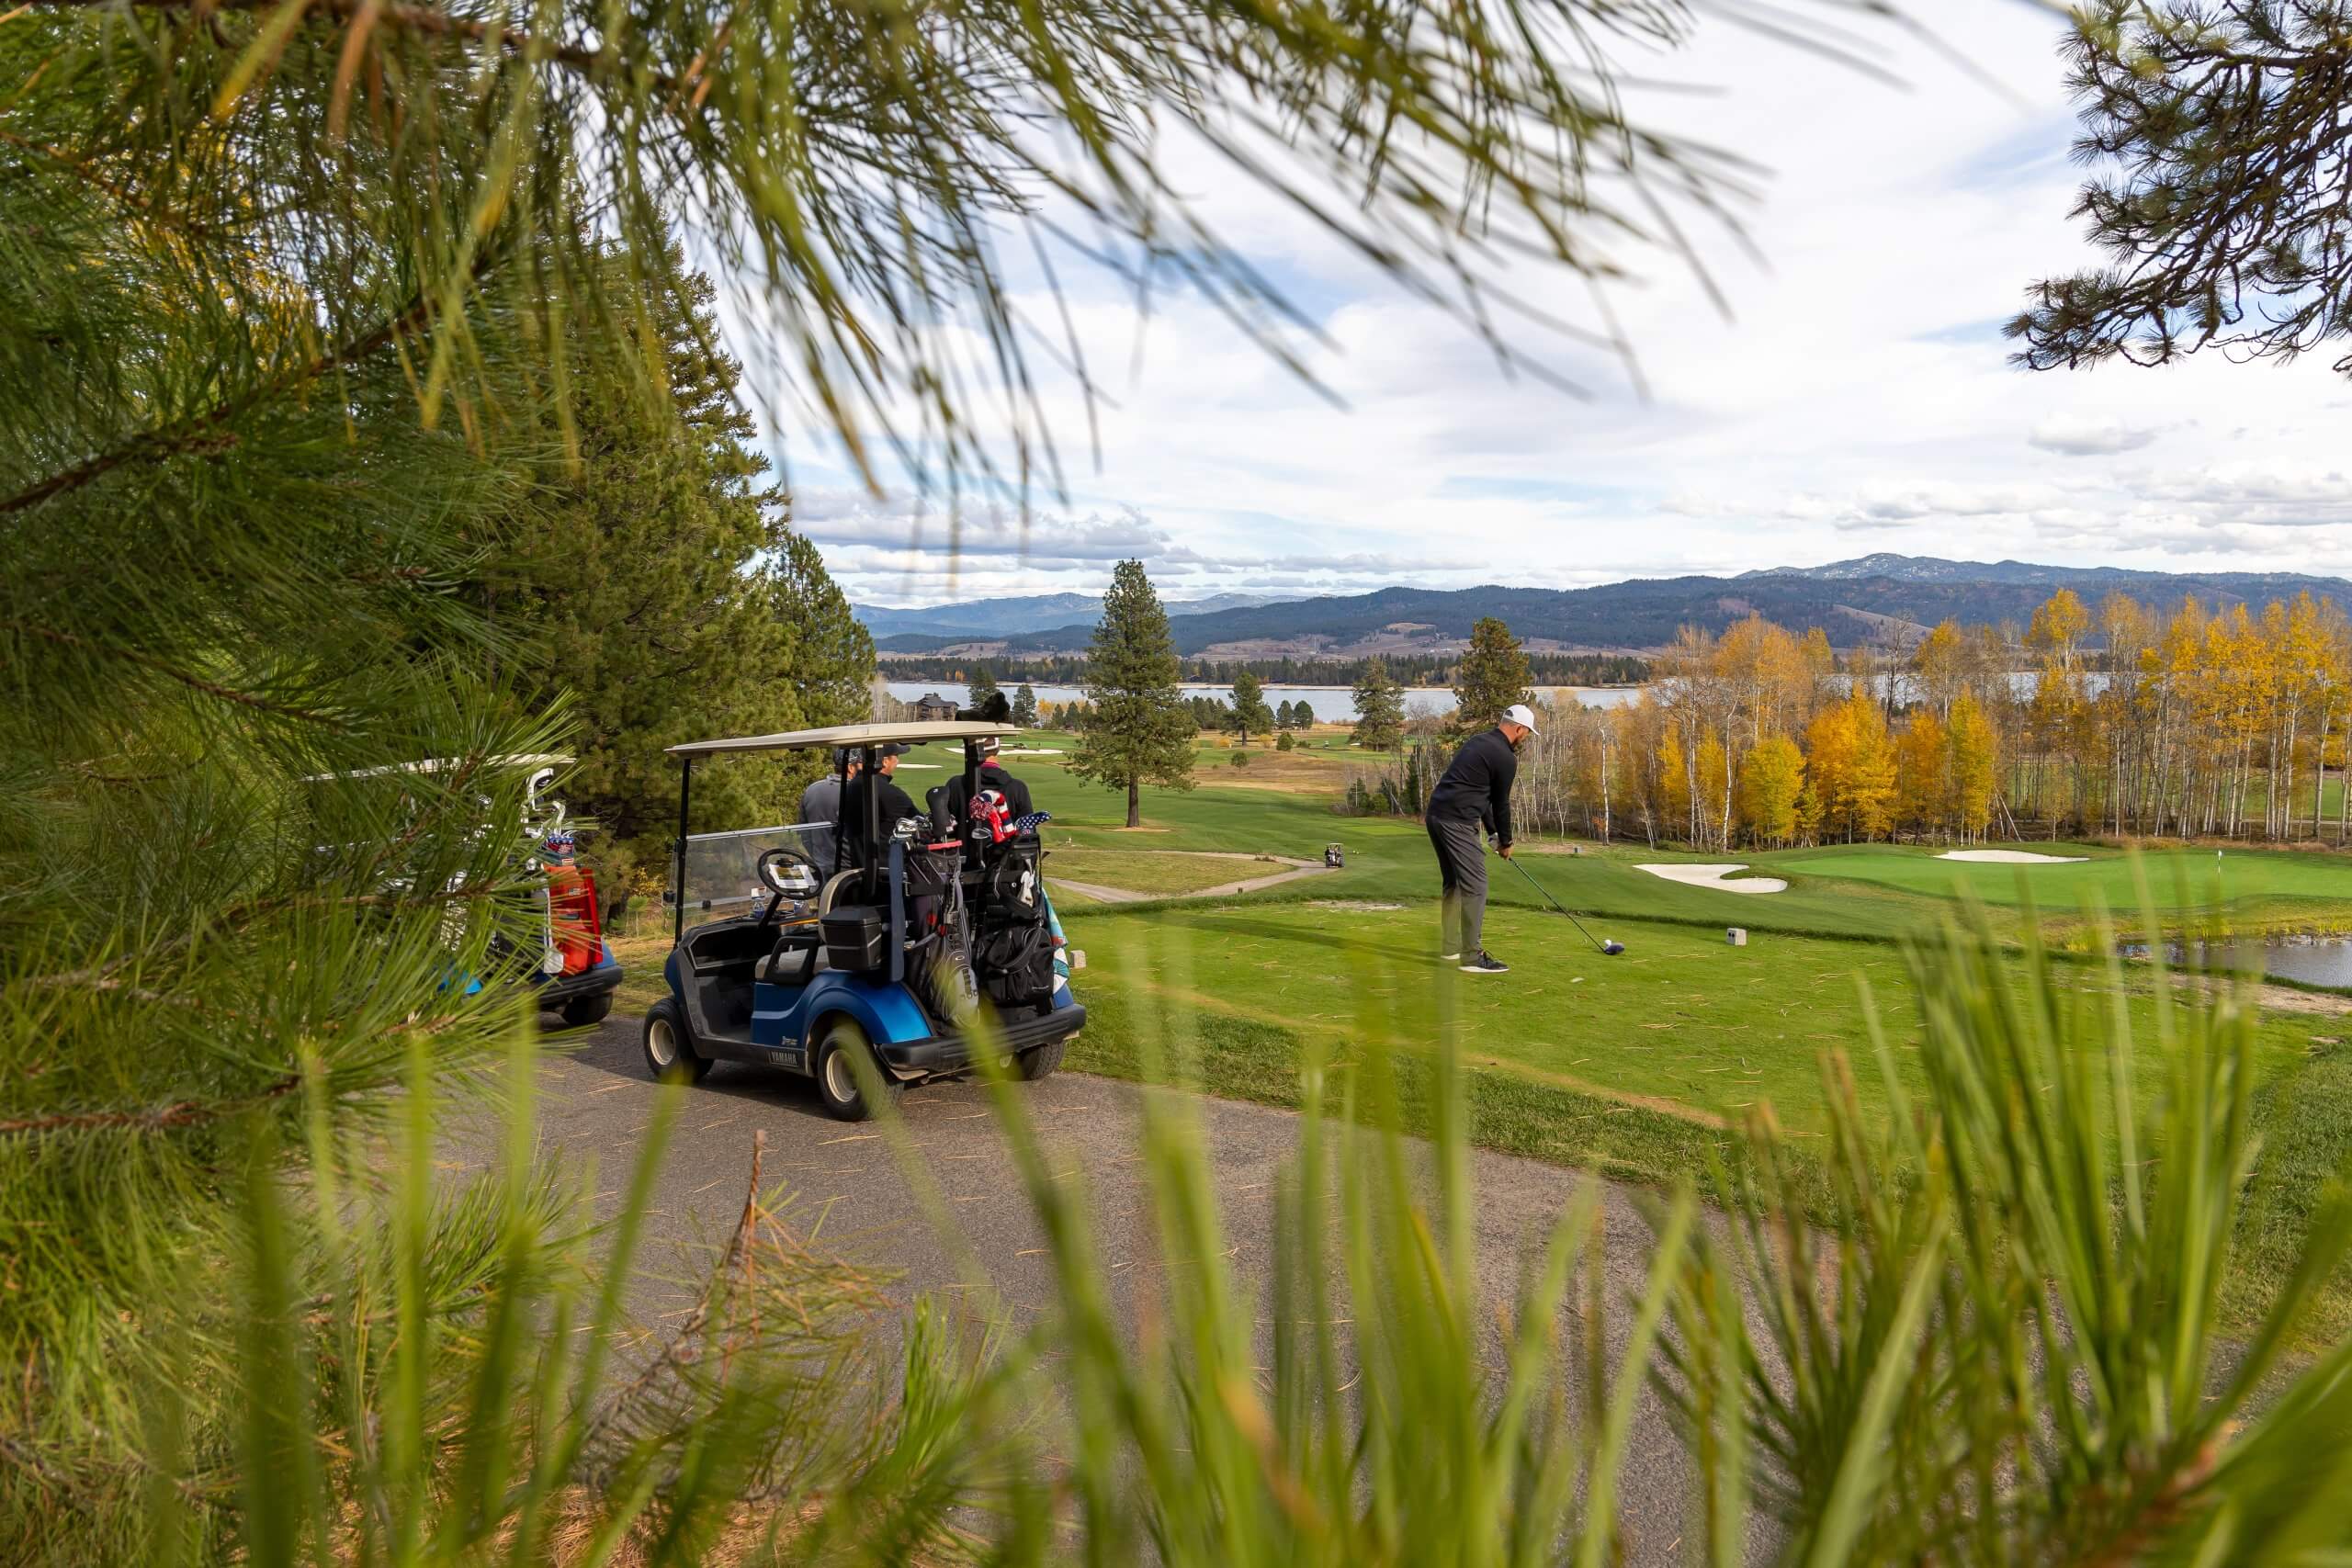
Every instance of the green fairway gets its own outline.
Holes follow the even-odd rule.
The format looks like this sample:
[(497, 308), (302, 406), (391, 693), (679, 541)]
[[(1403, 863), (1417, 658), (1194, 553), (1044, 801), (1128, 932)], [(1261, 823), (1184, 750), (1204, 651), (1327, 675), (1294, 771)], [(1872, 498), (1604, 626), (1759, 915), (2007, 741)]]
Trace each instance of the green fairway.
[(1894, 890), (1947, 903), (1968, 894), (1985, 903), (2020, 908), (2029, 903), (2044, 915), (2073, 916), (2101, 906), (2127, 923), (2135, 922), (2144, 894), (2161, 918), (2178, 916), (2188, 925), (2215, 915), (2240, 926), (2312, 923), (2339, 929), (2352, 913), (2352, 863), (2335, 854), (2252, 850), (2157, 852), (2140, 858), (2114, 850), (2075, 844), (2043, 843), (1998, 846), (2071, 859), (2062, 863), (2021, 864), (1971, 863), (1943, 859), (1939, 850), (1885, 845), (1840, 846), (1758, 855), (1756, 863), (1793, 878), (1839, 882), (1860, 889)]
[[(1766, 1101), (1802, 1148), (1826, 1127), (1823, 1055), (1836, 1050), (1852, 1060), (1865, 1107), (1883, 1105), (1858, 983), (1867, 981), (1905, 1077), (1917, 1021), (1897, 938), (1932, 929), (1970, 894), (1991, 909), (1997, 932), (2022, 939), (2030, 919), (2053, 941), (2081, 948), (2087, 905), (2137, 910), (2132, 856), (2075, 844), (2016, 846), (2084, 861), (2025, 866), (1941, 861), (1933, 850), (1880, 845), (1700, 856), (1628, 847), (1526, 843), (1513, 864), (1491, 858), (1487, 943), (1512, 972), (1476, 978), (1438, 963), (1435, 858), (1418, 821), (1338, 813), (1339, 756), (1294, 760), (1331, 782), (1324, 789), (1211, 765), (1193, 792), (1146, 791), (1141, 829), (1125, 829), (1125, 795), (1082, 784), (1066, 773), (1069, 738), (1042, 737), (1064, 755), (1012, 760), (1046, 811), (1047, 876), (1164, 896), (1148, 904), (1090, 903), (1073, 891), (1056, 895), (1071, 942), (1090, 957), (1079, 981), (1091, 1023), (1069, 1059), (1080, 1069), (1130, 1077), (1170, 1069), (1218, 1095), (1294, 1106), (1308, 1055), (1347, 1064), (1386, 1047), (1410, 1091), (1440, 1042), (1453, 1040), (1472, 1071), (1475, 1136), (1487, 1145), (1654, 1182), (1696, 1174), (1742, 1113)], [(2352, 1153), (2347, 1001), (2311, 997), (2267, 1011), (2260, 1027), (2265, 1153), (2230, 1301), (2240, 1322), (2260, 1307), (2299, 1217)], [(2326, 854), (2230, 851), (2223, 856), (2152, 854), (2145, 862), (2154, 903), (2165, 923), (2352, 929), (2352, 861)], [(1344, 846), (1346, 868), (1242, 897), (1182, 897), (1280, 867), (1192, 857), (1202, 851), (1318, 860), (1327, 842)], [(1744, 864), (1790, 882), (1782, 893), (1746, 894), (1668, 881), (1638, 867), (1675, 862)], [(2105, 969), (2078, 961), (2059, 965), (2060, 983), (2088, 1007), (2107, 1006)], [(1607, 959), (1541, 901), (1528, 876), (1628, 952)], [(2129, 984), (2143, 1048), (2154, 1048), (2152, 973), (2134, 965)], [(2352, 1291), (2327, 1294), (2326, 1322), (2352, 1326)], [(1727, 945), (1728, 926), (1748, 930), (1748, 946)]]
[(1049, 880), (1057, 885), (1068, 881), (1151, 895), (1185, 895), (1213, 887), (1285, 872), (1291, 868), (1283, 862), (1239, 854), (1178, 852), (1152, 850), (1115, 850), (1071, 845), (1050, 852), (1046, 867)]

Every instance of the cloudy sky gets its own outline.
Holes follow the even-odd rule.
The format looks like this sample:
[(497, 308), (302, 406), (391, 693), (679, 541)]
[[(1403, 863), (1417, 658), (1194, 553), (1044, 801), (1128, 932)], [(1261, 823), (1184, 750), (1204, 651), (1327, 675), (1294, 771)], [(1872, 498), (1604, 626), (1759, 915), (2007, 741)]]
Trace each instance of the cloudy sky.
[[(2210, 353), (2181, 367), (2030, 374), (2009, 367), (1998, 329), (2032, 279), (2080, 265), (2087, 252), (2066, 211), (2082, 174), (2066, 156), (2074, 128), (2049, 14), (2013, 0), (1949, 0), (1931, 10), (1939, 35), (1973, 73), (1925, 44), (1881, 37), (1898, 86), (1714, 24), (1679, 55), (1628, 62), (1684, 90), (1639, 98), (1650, 120), (1753, 158), (1770, 172), (1747, 225), (1758, 255), (1716, 234), (1700, 242), (1729, 316), (1672, 257), (1634, 256), (1645, 276), (1612, 295), (1639, 371), (1573, 344), (1533, 350), (1584, 388), (1583, 398), (1504, 374), (1467, 330), (1370, 276), (1272, 201), (1204, 160), (1184, 168), (1212, 217), (1317, 320), (1329, 342), (1311, 360), (1340, 407), (1308, 389), (1199, 300), (1163, 295), (1140, 335), (1127, 298), (1106, 282), (1063, 274), (1075, 325), (1116, 405), (1102, 408), (1098, 462), (1074, 388), (1048, 394), (1068, 468), (1068, 497), (1039, 496), (1031, 516), (967, 504), (951, 550), (946, 515), (902, 485), (874, 498), (821, 440), (780, 428), (769, 436), (796, 489), (796, 519), (856, 599), (899, 605), (1007, 593), (1100, 591), (1115, 559), (1139, 554), (1171, 599), (1227, 591), (1355, 592), (1389, 583), (1577, 585), (1636, 577), (1815, 564), (1876, 551), (2177, 570), (2352, 570), (2352, 389), (2317, 355), (2290, 367), (2233, 365)], [(1593, 320), (1584, 285), (1566, 276), (1528, 285), (1564, 317)]]

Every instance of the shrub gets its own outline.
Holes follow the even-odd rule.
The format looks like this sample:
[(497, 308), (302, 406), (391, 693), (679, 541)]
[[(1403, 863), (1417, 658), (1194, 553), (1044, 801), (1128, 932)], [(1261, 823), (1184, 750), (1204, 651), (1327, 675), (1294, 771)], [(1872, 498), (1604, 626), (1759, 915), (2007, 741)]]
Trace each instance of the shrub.
[(1250, 753), (1245, 750), (1237, 750), (1230, 758), (1230, 765), (1237, 768), (1242, 768), (1248, 765), (1250, 759)]

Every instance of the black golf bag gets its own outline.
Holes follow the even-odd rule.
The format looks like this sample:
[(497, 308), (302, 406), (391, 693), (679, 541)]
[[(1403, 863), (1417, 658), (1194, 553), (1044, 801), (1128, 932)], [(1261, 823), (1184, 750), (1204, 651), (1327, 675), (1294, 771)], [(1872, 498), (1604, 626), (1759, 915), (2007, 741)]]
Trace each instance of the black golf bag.
[(1053, 953), (1041, 870), (1042, 846), (1034, 829), (1012, 829), (1007, 818), (1003, 797), (995, 790), (984, 790), (975, 795), (964, 825), (967, 863), (977, 867), (971, 907), (974, 924), (973, 960), (981, 987), (1001, 1006), (1030, 1006), (1050, 999), (1054, 984)]

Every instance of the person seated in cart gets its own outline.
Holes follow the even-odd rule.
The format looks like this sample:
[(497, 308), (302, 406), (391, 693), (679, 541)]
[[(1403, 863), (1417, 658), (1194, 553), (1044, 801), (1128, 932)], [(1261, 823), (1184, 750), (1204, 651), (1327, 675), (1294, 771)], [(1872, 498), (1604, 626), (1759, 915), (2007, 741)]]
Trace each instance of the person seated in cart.
[(832, 752), (831, 770), (805, 787), (800, 799), (797, 824), (833, 826), (839, 821), (844, 781), (858, 777), (860, 770), (856, 757), (845, 747)]
[(974, 793), (994, 789), (1003, 797), (1005, 817), (1011, 821), (1032, 815), (1035, 809), (1027, 784), (1002, 766), (1000, 755), (1001, 740), (991, 738), (978, 743), (979, 767), (971, 784), (961, 774), (945, 784), (947, 805), (953, 819), (961, 823), (967, 817)]
[(894, 780), (899, 759), (910, 749), (904, 744), (890, 744), (871, 749), (876, 760), (873, 772), (854, 771), (841, 791), (835, 837), (840, 869), (848, 869), (866, 863), (859, 857), (865, 839), (862, 829), (869, 819), (869, 794), (878, 793), (879, 799), (870, 808), (878, 810), (878, 827), (885, 839), (895, 832), (899, 822), (922, 816), (922, 810)]

